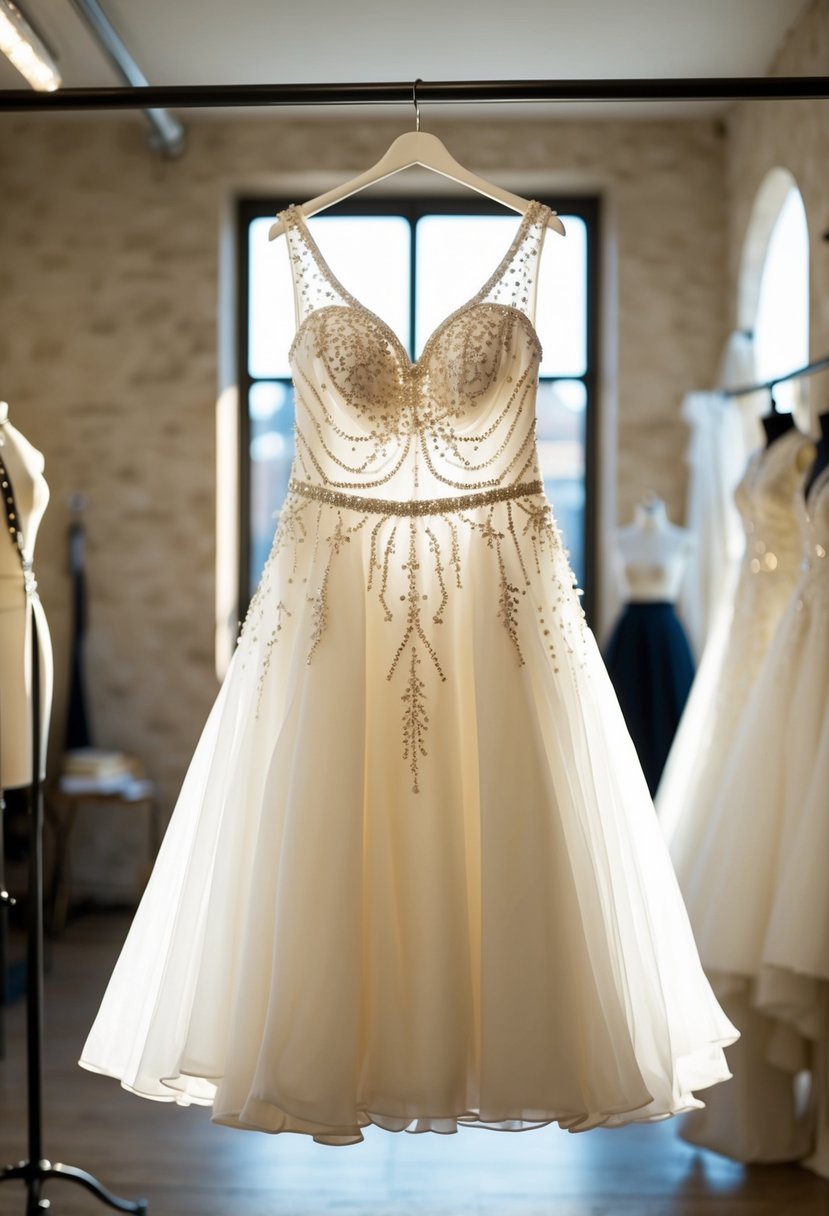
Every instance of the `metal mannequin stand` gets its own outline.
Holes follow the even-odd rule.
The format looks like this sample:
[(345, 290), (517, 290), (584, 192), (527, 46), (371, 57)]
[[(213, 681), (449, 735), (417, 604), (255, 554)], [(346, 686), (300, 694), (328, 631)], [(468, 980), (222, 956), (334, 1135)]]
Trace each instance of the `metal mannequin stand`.
[(7, 1000), (8, 938), (8, 928), (7, 911), (17, 903), (6, 888), (5, 877), (5, 847), (2, 835), (5, 829), (5, 814), (6, 806), (2, 791), (0, 788), (0, 1060), (5, 1059), (6, 1053), (5, 1007)]
[(29, 612), (32, 627), (31, 686), (32, 726), (32, 774), (30, 790), (30, 830), (27, 923), (27, 1035), (28, 1159), (0, 1169), (0, 1182), (16, 1179), (23, 1181), (27, 1191), (25, 1216), (34, 1216), (50, 1209), (50, 1201), (40, 1197), (44, 1183), (52, 1179), (64, 1179), (82, 1186), (111, 1208), (143, 1216), (148, 1208), (145, 1199), (134, 1202), (121, 1199), (108, 1192), (89, 1172), (74, 1166), (51, 1162), (43, 1157), (42, 1098), (43, 996), (43, 870), (42, 859), (43, 809), (41, 770), (40, 655), (35, 613)]

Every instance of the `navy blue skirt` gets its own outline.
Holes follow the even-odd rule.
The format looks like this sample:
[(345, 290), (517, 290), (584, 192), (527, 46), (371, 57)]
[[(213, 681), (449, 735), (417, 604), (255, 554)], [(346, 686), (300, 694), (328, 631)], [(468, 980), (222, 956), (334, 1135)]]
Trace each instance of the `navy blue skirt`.
[(611, 634), (605, 650), (605, 662), (652, 795), (655, 794), (694, 676), (694, 662), (686, 634), (672, 604), (667, 602), (634, 602), (625, 607)]

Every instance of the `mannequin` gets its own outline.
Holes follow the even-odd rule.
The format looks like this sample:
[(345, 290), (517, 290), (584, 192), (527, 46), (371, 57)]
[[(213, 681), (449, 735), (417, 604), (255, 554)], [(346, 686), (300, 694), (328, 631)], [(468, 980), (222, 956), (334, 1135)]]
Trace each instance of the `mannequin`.
[[(4, 533), (0, 541), (0, 789), (6, 790), (30, 785), (32, 772), (30, 693), (31, 618), (35, 614), (40, 646), (41, 723), (41, 777), (45, 777), (45, 760), (53, 684), (53, 665), (51, 644), (46, 617), (38, 595), (31, 565), (37, 532), (49, 499), (48, 486), (43, 476), (44, 458), (9, 421), (9, 409), (6, 402), (0, 402), (0, 460), (6, 474), (0, 478), (3, 490), (5, 510), (0, 515)], [(17, 535), (11, 531), (12, 523), (22, 538), (22, 553), (18, 546)], [(10, 524), (9, 511), (16, 516)]]
[(678, 595), (687, 560), (694, 547), (692, 533), (671, 523), (668, 519), (664, 502), (651, 494), (636, 506), (633, 524), (616, 531), (617, 549), (622, 559), (629, 600), (634, 602), (675, 601)]
[(829, 410), (817, 416), (821, 434), (817, 442), (815, 459), (809, 471), (804, 487), (804, 494), (808, 497), (810, 491), (819, 476), (829, 465)]
[[(138, 1214), (146, 1213), (146, 1202), (130, 1203), (106, 1192), (90, 1173), (65, 1163), (50, 1163), (43, 1151), (43, 854), (43, 788), (34, 777), (36, 768), (42, 784), (53, 687), (53, 666), (51, 642), (32, 567), (33, 546), (50, 495), (43, 475), (44, 457), (10, 424), (8, 404), (0, 401), (0, 490), (2, 497), (0, 549), (0, 808), (4, 790), (29, 787), (29, 868), (27, 898), (27, 1050), (28, 1159), (0, 1168), (0, 1181), (23, 1180), (27, 1190), (26, 1212), (39, 1211), (50, 1204), (40, 1199), (44, 1182), (60, 1177), (80, 1184), (112, 1208)], [(39, 712), (40, 730), (33, 729), (32, 718)], [(8, 893), (0, 890), (0, 902), (9, 904)], [(32, 662), (35, 643), (40, 662)]]
[(616, 539), (628, 601), (610, 637), (604, 657), (652, 795), (654, 795), (695, 673), (688, 639), (673, 607), (678, 596), (685, 568), (694, 543), (690, 532), (669, 522), (664, 502), (652, 494), (637, 506), (632, 524), (617, 531)]

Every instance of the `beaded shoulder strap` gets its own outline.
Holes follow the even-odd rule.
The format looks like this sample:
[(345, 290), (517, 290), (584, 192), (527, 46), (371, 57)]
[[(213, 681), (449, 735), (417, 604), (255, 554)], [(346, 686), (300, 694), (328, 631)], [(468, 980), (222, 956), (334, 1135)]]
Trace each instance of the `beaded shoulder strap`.
[(507, 254), (490, 279), (482, 288), (478, 296), (481, 301), (495, 303), (518, 309), (534, 320), (540, 256), (551, 208), (533, 199), (529, 205)]
[(326, 306), (351, 303), (351, 298), (343, 290), (322, 258), (306, 227), (304, 219), (296, 205), (292, 205), (278, 215), (283, 224), (289, 256), (294, 295), (297, 327), (301, 324), (311, 312)]

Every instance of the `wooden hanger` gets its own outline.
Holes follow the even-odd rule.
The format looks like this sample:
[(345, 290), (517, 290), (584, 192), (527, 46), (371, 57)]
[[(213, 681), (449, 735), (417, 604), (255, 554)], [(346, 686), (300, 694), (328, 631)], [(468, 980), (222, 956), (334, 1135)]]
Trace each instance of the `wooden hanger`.
[[(416, 114), (416, 130), (403, 133), (395, 139), (380, 160), (366, 171), (302, 205), (300, 209), (304, 217), (308, 217), (404, 169), (417, 165), (422, 166), (469, 188), (523, 215), (531, 202), (474, 174), (459, 163), (435, 135), (420, 131), (420, 114), (416, 92), (417, 80), (413, 86), (413, 98)], [(555, 212), (551, 212), (547, 222), (549, 227), (562, 235), (566, 234), (564, 225)], [(269, 228), (269, 240), (273, 240), (283, 232), (283, 224), (277, 219)]]

